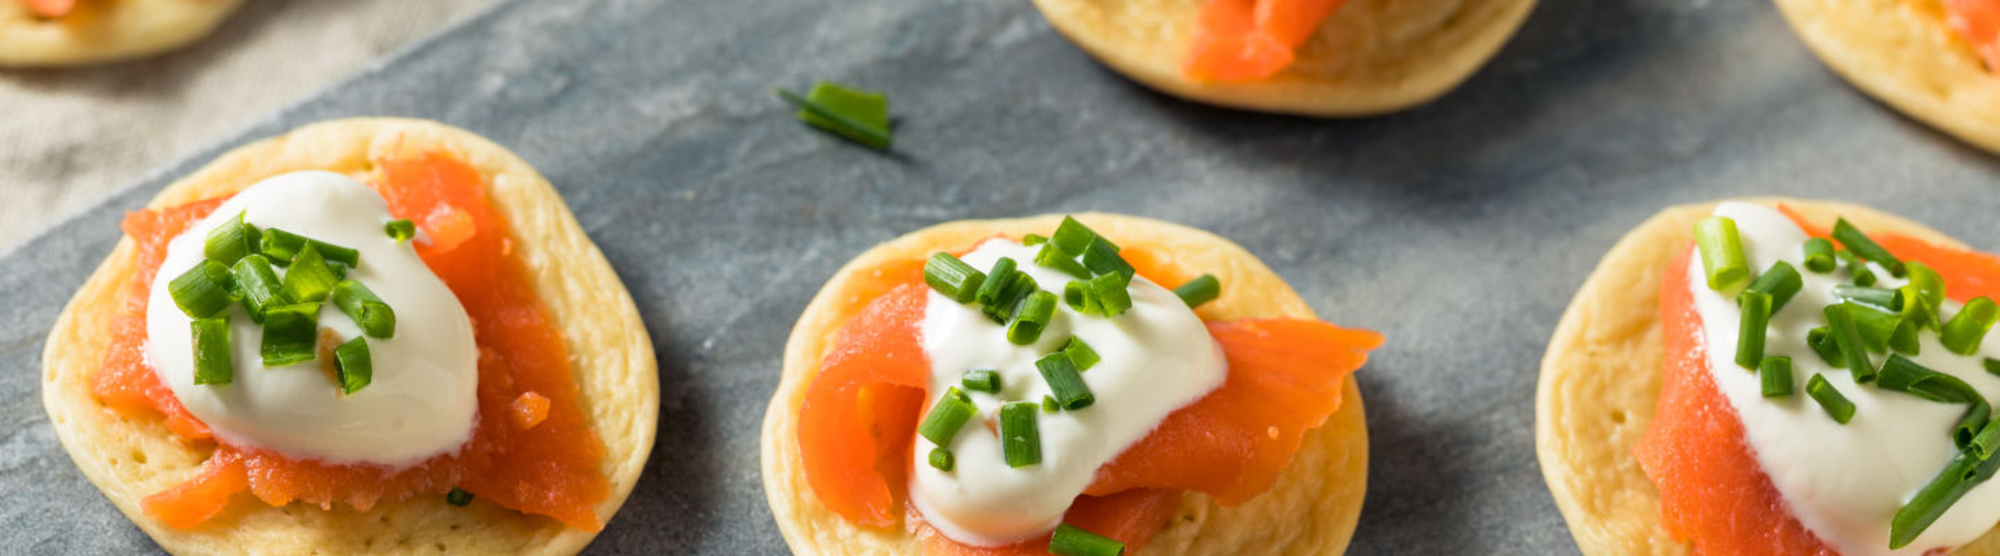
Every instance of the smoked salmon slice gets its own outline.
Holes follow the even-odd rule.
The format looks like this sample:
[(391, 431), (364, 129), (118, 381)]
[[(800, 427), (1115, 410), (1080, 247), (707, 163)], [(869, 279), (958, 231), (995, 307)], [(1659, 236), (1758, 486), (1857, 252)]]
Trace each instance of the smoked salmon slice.
[(1345, 0), (1209, 0), (1199, 11), (1193, 33), (1192, 43), (1184, 72), (1191, 79), (1217, 81), (1252, 81), (1271, 77), (1292, 63), (1296, 56), (1296, 49), (1304, 45), (1324, 22), (1343, 4)]
[[(1165, 525), (1185, 489), (1207, 492), (1225, 504), (1239, 504), (1268, 489), (1296, 454), (1305, 432), (1320, 425), (1340, 406), (1344, 381), (1384, 339), (1377, 333), (1341, 328), (1315, 321), (1274, 319), (1209, 324), (1210, 333), (1225, 352), (1230, 374), (1221, 388), (1168, 416), (1154, 432), (1101, 469), (1093, 484), (1064, 517), (1067, 521), (1138, 547)], [(850, 521), (869, 527), (892, 527), (904, 505), (912, 442), (925, 402), (930, 363), (921, 346), (918, 328), (928, 297), (919, 272), (887, 273), (903, 281), (872, 301), (838, 333), (800, 407), (799, 443), (808, 481), (823, 504)], [(913, 512), (917, 531), (931, 554), (1021, 554), (1045, 552), (1047, 538), (997, 548), (963, 547), (933, 530)]]
[[(202, 523), (226, 506), (231, 495), (247, 490), (272, 507), (296, 501), (328, 507), (339, 501), (364, 511), (378, 504), (462, 488), (481, 498), (521, 512), (552, 517), (573, 528), (597, 532), (603, 526), (593, 507), (609, 497), (610, 485), (598, 468), (605, 448), (586, 421), (562, 336), (532, 288), (525, 264), (511, 253), (511, 234), (504, 219), (486, 199), (483, 179), (476, 169), (448, 155), (429, 153), (411, 159), (380, 161), (376, 190), (386, 199), (392, 214), (427, 225), (468, 226), (471, 233), (448, 245), (418, 243), (416, 250), (427, 266), (453, 291), (468, 312), (481, 353), (478, 362), (478, 416), (471, 440), (457, 451), (398, 471), (365, 464), (335, 465), (313, 460), (296, 460), (269, 450), (220, 443), (194, 480), (144, 499), (144, 510), (164, 524), (180, 528)], [(94, 377), (94, 392), (107, 404), (128, 411), (146, 409), (165, 415), (172, 430), (187, 439), (207, 439), (209, 431), (181, 407), (143, 357), (146, 294), (169, 240), (221, 203), (216, 199), (159, 211), (139, 211), (128, 215), (123, 228), (140, 246), (140, 271), (135, 274), (117, 336), (102, 369)], [(531, 393), (537, 421), (532, 427), (514, 427), (515, 401)]]
[(1967, 41), (1982, 58), (1988, 71), (2000, 71), (2000, 0), (1945, 0), (1944, 4), (1947, 14), (1947, 23), (1960, 37)]

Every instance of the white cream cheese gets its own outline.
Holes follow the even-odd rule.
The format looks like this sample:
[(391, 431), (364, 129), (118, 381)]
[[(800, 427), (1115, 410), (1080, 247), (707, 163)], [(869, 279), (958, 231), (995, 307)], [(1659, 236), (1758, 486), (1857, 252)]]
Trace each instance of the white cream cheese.
[[(1782, 260), (1799, 269), (1805, 285), (1770, 321), (1765, 355), (1790, 357), (1794, 364), (1795, 395), (1784, 398), (1762, 398), (1759, 377), (1734, 363), (1740, 311), (1734, 300), (1742, 285), (1718, 293), (1707, 288), (1700, 257), (1691, 257), (1687, 281), (1703, 326), (1711, 374), (1744, 423), (1746, 439), (1760, 464), (1797, 518), (1826, 544), (1849, 556), (1884, 554), (1911, 555), (1963, 545), (1990, 530), (2000, 518), (2000, 481), (1989, 481), (1974, 488), (1909, 545), (1899, 550), (1890, 550), (1890, 523), (1895, 512), (1957, 454), (1950, 435), (1966, 406), (1927, 401), (1909, 394), (1855, 384), (1849, 371), (1828, 366), (1805, 342), (1808, 331), (1824, 324), (1823, 308), (1837, 301), (1831, 289), (1849, 280), (1844, 268), (1823, 275), (1805, 270), (1802, 246), (1809, 236), (1781, 212), (1759, 205), (1732, 202), (1719, 205), (1714, 214), (1735, 220), (1751, 271), (1759, 273)], [(1977, 356), (1959, 356), (1945, 349), (1934, 332), (1921, 333), (1920, 356), (1911, 358), (1925, 367), (1961, 378), (1988, 399), (2000, 399), (2000, 378), (1982, 371), (1982, 358), (2000, 356), (2000, 337), (1988, 337)], [(1804, 392), (1804, 384), (1816, 373), (1824, 375), (1833, 387), (1857, 406), (1852, 420), (1844, 426), (1834, 421)], [(1879, 266), (1871, 265), (1883, 288), (1904, 285)], [(1945, 319), (1958, 311), (1957, 303), (1946, 302)], [(1879, 366), (1887, 355), (1871, 353), (1870, 360)]]
[[(1132, 310), (1113, 319), (1079, 314), (1062, 304), (1036, 343), (1020, 347), (1006, 340), (1005, 327), (987, 318), (973, 305), (961, 305), (932, 290), (921, 326), (922, 344), (933, 366), (928, 385), (933, 397), (960, 383), (964, 371), (976, 369), (997, 369), (1004, 390), (997, 395), (967, 390), (980, 411), (947, 446), (955, 456), (955, 470), (943, 473), (927, 464), (931, 442), (917, 437), (910, 498), (927, 521), (947, 536), (964, 544), (988, 546), (1009, 543), (1044, 534), (1056, 526), (1075, 498), (1092, 483), (1099, 468), (1150, 433), (1169, 414), (1220, 387), (1227, 375), (1226, 362), (1201, 320), (1174, 293), (1138, 276), (1131, 283)], [(1071, 336), (1082, 338), (1103, 359), (1081, 375), (1095, 397), (1095, 404), (1080, 410), (1038, 414), (1042, 463), (1013, 469), (1005, 463), (999, 437), (982, 423), (997, 423), (1000, 406), (1007, 401), (1039, 402), (1051, 390), (1034, 365), (1036, 360), (1063, 347)], [(986, 241), (961, 259), (977, 269), (988, 269), (1001, 257), (1010, 257), (1044, 289), (1059, 294), (1071, 275), (1033, 263), (1037, 250), (1002, 238)]]
[[(147, 320), (149, 362), (189, 412), (209, 426), (219, 439), (237, 445), (273, 449), (293, 458), (402, 467), (457, 449), (469, 440), (475, 417), (478, 350), (468, 316), (453, 293), (423, 263), (408, 242), (398, 243), (384, 233), (384, 224), (393, 220), (383, 199), (365, 185), (346, 176), (325, 172), (297, 172), (266, 179), (245, 189), (172, 241), (150, 292)], [(263, 333), (239, 303), (229, 307), (234, 381), (225, 385), (194, 385), (190, 318), (173, 303), (168, 282), (202, 261), (207, 233), (240, 213), (260, 230), (273, 227), (360, 251), (360, 265), (345, 275), (369, 288), (395, 311), (397, 321), (392, 339), (368, 338), (373, 370), (372, 384), (344, 397), (314, 361), (272, 368), (262, 366), (259, 351)], [(329, 303), (318, 314), (319, 325), (347, 339), (362, 335), (354, 321)]]

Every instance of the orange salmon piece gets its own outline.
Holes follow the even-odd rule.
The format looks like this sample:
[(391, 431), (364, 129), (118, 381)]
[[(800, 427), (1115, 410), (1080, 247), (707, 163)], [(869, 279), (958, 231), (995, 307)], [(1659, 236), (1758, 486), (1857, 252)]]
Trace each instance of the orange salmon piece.
[(1309, 40), (1325, 20), (1343, 5), (1344, 0), (1209, 0), (1198, 13), (1184, 73), (1191, 79), (1211, 81), (1252, 81), (1271, 77), (1293, 62), (1297, 49)]
[(169, 387), (161, 381), (146, 362), (145, 339), (147, 334), (145, 317), (152, 281), (165, 257), (170, 240), (213, 211), (225, 199), (214, 199), (158, 210), (144, 209), (128, 213), (120, 228), (133, 239), (138, 253), (134, 272), (123, 294), (126, 306), (110, 323), (113, 339), (100, 370), (91, 376), (93, 394), (101, 402), (126, 414), (143, 414), (150, 411), (165, 417), (169, 430), (184, 438), (200, 440), (210, 438), (211, 430), (184, 409)]
[[(1093, 533), (1118, 540), (1128, 547), (1126, 554), (1134, 554), (1171, 520), (1181, 501), (1181, 491), (1166, 489), (1138, 489), (1105, 496), (1080, 496), (1064, 515), (1064, 522)], [(1048, 554), (1048, 547), (1052, 534), (1013, 544), (995, 547), (980, 547), (961, 544), (939, 533), (926, 522), (917, 529), (927, 556), (1028, 556)]]
[(2000, 0), (1944, 0), (1948, 26), (1961, 38), (1967, 41), (1982, 58), (1988, 71), (2000, 71)]
[(904, 495), (907, 459), (927, 387), (930, 364), (922, 348), (918, 326), (926, 306), (928, 289), (921, 283), (903, 283), (868, 305), (841, 330), (802, 402), (798, 437), (808, 481), (822, 502), (847, 519), (868, 527), (892, 526)]

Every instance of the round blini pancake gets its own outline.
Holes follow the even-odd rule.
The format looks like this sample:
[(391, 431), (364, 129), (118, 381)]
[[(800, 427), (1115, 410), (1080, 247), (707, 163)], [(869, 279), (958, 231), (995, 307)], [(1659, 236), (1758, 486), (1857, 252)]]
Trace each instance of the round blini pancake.
[(1391, 0), (1349, 0), (1321, 25), (1317, 34), (1298, 50), (1294, 64), (1268, 79), (1246, 82), (1207, 82), (1190, 80), (1183, 72), (1198, 14), (1205, 0), (1033, 0), (1052, 26), (1109, 67), (1153, 89), (1188, 100), (1250, 110), (1327, 117), (1364, 116), (1391, 112), (1422, 104), (1443, 95), (1485, 64), (1516, 31), (1536, 3), (1532, 0), (1439, 0), (1418, 2)]
[[(765, 490), (772, 512), (792, 550), (798, 554), (917, 554), (923, 549), (915, 536), (902, 529), (860, 528), (821, 504), (806, 478), (797, 440), (798, 410), (826, 351), (842, 327), (868, 304), (897, 284), (881, 284), (876, 272), (887, 265), (924, 258), (934, 252), (959, 249), (1002, 233), (1014, 237), (1054, 230), (1062, 214), (1017, 219), (951, 222), (916, 231), (870, 249), (841, 268), (808, 305), (787, 342), (781, 380), (765, 417), (762, 439), (762, 462)], [(1269, 491), (1237, 507), (1222, 507), (1204, 494), (1187, 492), (1173, 520), (1142, 549), (1149, 555), (1244, 553), (1282, 555), (1337, 554), (1345, 551), (1357, 523), (1366, 485), (1368, 444), (1362, 402), (1354, 379), (1344, 382), (1342, 406), (1319, 428), (1308, 432), (1297, 456)], [(1091, 213), (1072, 216), (1126, 249), (1141, 248), (1157, 256), (1166, 275), (1149, 277), (1171, 283), (1210, 272), (1223, 284), (1222, 296), (1196, 310), (1205, 322), (1253, 318), (1316, 318), (1309, 306), (1277, 275), (1242, 247), (1208, 232), (1156, 220), (1112, 214)]]
[(2000, 75), (1987, 70), (1973, 48), (1947, 26), (1941, 0), (1776, 0), (1776, 4), (1799, 36), (1822, 61), (1856, 87), (1904, 113), (1981, 148), (2000, 154)]
[(133, 58), (165, 51), (187, 44), (207, 35), (241, 4), (241, 0), (80, 0), (72, 13), (53, 19), (40, 18), (17, 0), (0, 0), (0, 66), (32, 67), (41, 66), (71, 66)]
[[(350, 119), (318, 123), (232, 151), (164, 189), (148, 205), (157, 209), (230, 194), (265, 178), (299, 170), (328, 170), (366, 181), (375, 169), (374, 161), (435, 151), (447, 152), (475, 167), (485, 180), (489, 197), (512, 229), (514, 250), (526, 267), (534, 289), (564, 336), (587, 421), (604, 443), (606, 455), (599, 467), (611, 484), (611, 495), (595, 511), (608, 522), (635, 486), (653, 444), (658, 411), (658, 383), (652, 346), (629, 293), (551, 185), (525, 162), (503, 148), (469, 132), (428, 121), (395, 119)], [(182, 443), (158, 418), (132, 418), (109, 409), (93, 398), (89, 377), (98, 370), (113, 336), (103, 325), (124, 308), (121, 293), (135, 269), (137, 250), (130, 237), (123, 239), (68, 304), (51, 331), (44, 353), (43, 400), (58, 436), (76, 464), (121, 511), (169, 552), (188, 554), (433, 552), (563, 554), (579, 552), (596, 534), (566, 527), (552, 518), (527, 515), (478, 499), (467, 507), (450, 507), (442, 494), (379, 505), (364, 513), (341, 504), (328, 511), (305, 503), (272, 508), (250, 497), (240, 497), (218, 516), (191, 530), (166, 528), (140, 510), (141, 499), (192, 478), (213, 448)]]
[[(1664, 272), (1693, 239), (1693, 222), (1712, 214), (1717, 202), (1672, 207), (1648, 219), (1618, 242), (1585, 281), (1556, 328), (1542, 364), (1537, 397), (1537, 451), (1544, 477), (1583, 554), (1688, 554), (1691, 549), (1663, 527), (1658, 490), (1631, 454), (1650, 424), (1661, 387), (1665, 358), (1659, 313), (1659, 293)], [(1859, 205), (1763, 197), (1746, 201), (1773, 206), (1782, 202), (1812, 222), (1829, 224), (1838, 216), (1871, 233), (1891, 232), (1961, 249), (1964, 245), (1927, 227)], [(2000, 535), (1991, 532), (1959, 550), (1960, 554), (2000, 554)]]

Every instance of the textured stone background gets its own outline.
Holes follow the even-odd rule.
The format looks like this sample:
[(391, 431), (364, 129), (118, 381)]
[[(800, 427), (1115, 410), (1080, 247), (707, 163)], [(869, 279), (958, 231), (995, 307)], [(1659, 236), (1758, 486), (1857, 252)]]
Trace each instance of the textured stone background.
[[(1544, 0), (1517, 39), (1467, 85), (1429, 106), (1383, 119), (1324, 121), (1257, 115), (1192, 105), (1146, 91), (1108, 72), (1060, 38), (1022, 0), (686, 0), (671, 2), (544, 0), (510, 2), (224, 144), (202, 150), (0, 260), (0, 291), (11, 306), (0, 327), (0, 491), (0, 551), (118, 553), (151, 545), (76, 472), (45, 421), (35, 378), (42, 339), (62, 304), (117, 238), (116, 221), (167, 182), (230, 146), (323, 118), (380, 114), (427, 117), (466, 127), (512, 147), (555, 182), (634, 292), (659, 352), (663, 394), (659, 441), (639, 490), (591, 550), (598, 553), (768, 554), (785, 551), (760, 492), (757, 433), (788, 329), (813, 292), (848, 257), (902, 232), (946, 220), (1105, 209), (1180, 221), (1235, 239), (1265, 259), (1331, 321), (1385, 331), (1391, 340), (1361, 374), (1374, 450), (1369, 497), (1353, 550), (1359, 554), (1563, 553), (1575, 550), (1539, 475), (1533, 449), (1533, 390), (1544, 343), (1576, 286), (1620, 234), (1665, 205), (1741, 195), (1777, 194), (1858, 201), (1924, 221), (1979, 246), (2000, 247), (1996, 159), (1910, 122), (1845, 86), (1808, 55), (1767, 3), (1696, 0)], [(802, 88), (823, 77), (888, 91), (899, 121), (897, 153), (880, 156), (800, 126), (767, 87)]]

